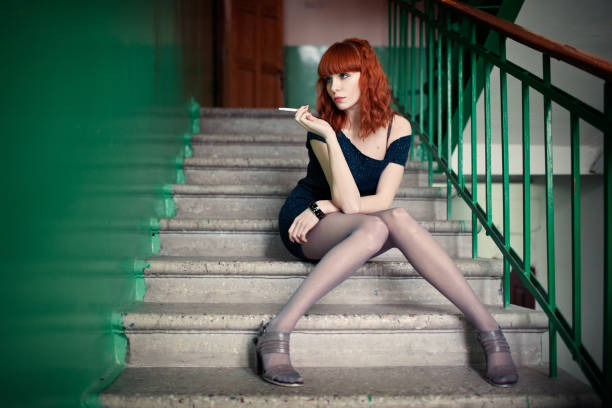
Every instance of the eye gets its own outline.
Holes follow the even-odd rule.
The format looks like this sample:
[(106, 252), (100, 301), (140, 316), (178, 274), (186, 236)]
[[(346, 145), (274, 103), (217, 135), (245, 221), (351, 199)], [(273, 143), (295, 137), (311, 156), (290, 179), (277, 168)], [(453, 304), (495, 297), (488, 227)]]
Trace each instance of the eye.
[(349, 74), (347, 73), (341, 73), (340, 76), (342, 79), (350, 77), (349, 76)]
[(332, 77), (330, 76), (326, 77), (324, 79), (326, 83), (331, 83), (332, 81)]

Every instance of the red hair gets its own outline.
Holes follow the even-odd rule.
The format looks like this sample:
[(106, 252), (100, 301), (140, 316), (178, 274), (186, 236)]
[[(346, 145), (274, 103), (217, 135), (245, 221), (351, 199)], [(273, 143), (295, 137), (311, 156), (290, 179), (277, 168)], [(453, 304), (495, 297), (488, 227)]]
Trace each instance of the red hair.
[(341, 42), (334, 43), (323, 55), (318, 67), (319, 78), (316, 85), (317, 93), (316, 108), (321, 118), (327, 121), (337, 133), (348, 121), (346, 113), (337, 108), (326, 90), (326, 77), (336, 74), (354, 71), (360, 72), (359, 84), (361, 95), (359, 102), (360, 112), (360, 137), (364, 138), (381, 127), (386, 127), (392, 119), (394, 113), (391, 107), (391, 93), (387, 78), (375, 53), (368, 41), (356, 38), (348, 38)]

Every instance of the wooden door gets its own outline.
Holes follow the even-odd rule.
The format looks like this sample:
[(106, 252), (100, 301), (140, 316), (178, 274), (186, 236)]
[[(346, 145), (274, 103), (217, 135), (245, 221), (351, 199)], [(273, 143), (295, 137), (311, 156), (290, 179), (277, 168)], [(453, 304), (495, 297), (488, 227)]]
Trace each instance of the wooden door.
[(283, 106), (283, 77), (284, 71), (282, 25), (282, 0), (224, 0), (221, 12), (220, 28), (221, 52), (220, 59), (221, 65), (220, 69), (222, 89), (220, 93), (221, 99), (219, 105), (227, 107), (276, 107)]

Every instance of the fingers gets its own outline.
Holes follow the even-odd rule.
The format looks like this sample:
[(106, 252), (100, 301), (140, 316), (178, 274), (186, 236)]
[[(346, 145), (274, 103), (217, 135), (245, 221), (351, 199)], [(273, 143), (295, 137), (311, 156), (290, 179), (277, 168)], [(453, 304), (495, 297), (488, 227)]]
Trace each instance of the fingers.
[(308, 109), (309, 105), (304, 105), (299, 108), (298, 109), (295, 114), (295, 119), (299, 121), (299, 119), (303, 117), (304, 114), (308, 112)]
[(296, 219), (293, 224), (289, 231), (289, 237), (290, 241), (296, 243), (303, 244), (307, 242), (306, 235), (310, 228), (306, 228), (303, 221)]
[(303, 244), (307, 242), (307, 233), (315, 226), (318, 220), (307, 208), (304, 212), (296, 217), (288, 231), (289, 239), (292, 242), (296, 243)]
[(299, 221), (297, 217), (292, 224), (288, 231), (289, 236), (289, 240), (294, 243), (302, 243), (299, 240), (297, 233), (298, 229)]
[(295, 119), (304, 129), (309, 130), (305, 125), (303, 122), (306, 114), (309, 114), (308, 109), (309, 105), (303, 105), (305, 106), (301, 106), (296, 112), (295, 115)]

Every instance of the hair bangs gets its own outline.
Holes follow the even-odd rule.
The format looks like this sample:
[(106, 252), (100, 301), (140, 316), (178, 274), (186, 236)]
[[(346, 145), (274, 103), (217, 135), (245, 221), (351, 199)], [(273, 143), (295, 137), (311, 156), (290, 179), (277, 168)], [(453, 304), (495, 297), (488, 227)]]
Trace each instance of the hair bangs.
[(361, 62), (359, 52), (356, 47), (351, 44), (345, 43), (336, 43), (329, 48), (323, 55), (318, 68), (318, 73), (320, 78), (328, 77), (327, 76), (344, 72), (352, 72), (361, 71)]

